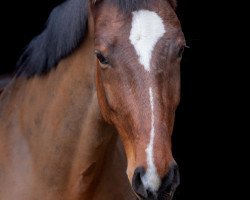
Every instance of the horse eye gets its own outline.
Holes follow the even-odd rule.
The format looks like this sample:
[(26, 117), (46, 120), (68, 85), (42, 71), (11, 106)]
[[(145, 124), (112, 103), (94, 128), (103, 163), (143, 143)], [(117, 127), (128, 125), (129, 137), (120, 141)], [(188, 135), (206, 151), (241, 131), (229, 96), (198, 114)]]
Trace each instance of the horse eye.
[(178, 57), (182, 57), (185, 47), (186, 46), (182, 46), (179, 50), (178, 55)]
[(109, 63), (108, 60), (104, 57), (102, 53), (97, 51), (96, 53), (95, 51), (97, 58), (101, 64), (106, 65), (110, 64)]

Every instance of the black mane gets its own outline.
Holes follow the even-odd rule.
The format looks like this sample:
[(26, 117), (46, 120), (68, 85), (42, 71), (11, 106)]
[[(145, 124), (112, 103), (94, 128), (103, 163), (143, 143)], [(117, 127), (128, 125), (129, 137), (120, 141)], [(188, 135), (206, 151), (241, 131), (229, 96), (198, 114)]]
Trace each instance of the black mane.
[[(55, 8), (50, 15), (45, 30), (31, 41), (17, 63), (17, 76), (31, 77), (35, 75), (40, 75), (48, 73), (51, 69), (55, 68), (60, 60), (65, 57), (69, 55), (77, 48), (84, 38), (85, 34), (87, 30), (88, 12), (88, 2), (91, 0), (68, 0)], [(107, 0), (111, 3), (114, 4), (120, 8), (124, 13), (129, 13), (134, 10), (138, 9), (142, 5), (146, 3), (151, 0)], [(92, 0), (92, 2), (98, 4), (98, 0)], [(172, 2), (176, 0), (169, 0)]]
[(18, 69), (17, 76), (23, 76), (30, 77), (36, 75), (41, 75), (46, 73), (56, 66), (61, 59), (67, 56), (75, 50), (83, 39), (87, 29), (87, 25), (88, 9), (87, 0), (68, 0), (61, 4), (54, 9), (50, 15), (45, 30), (39, 35), (32, 40), (20, 58), (17, 64)]

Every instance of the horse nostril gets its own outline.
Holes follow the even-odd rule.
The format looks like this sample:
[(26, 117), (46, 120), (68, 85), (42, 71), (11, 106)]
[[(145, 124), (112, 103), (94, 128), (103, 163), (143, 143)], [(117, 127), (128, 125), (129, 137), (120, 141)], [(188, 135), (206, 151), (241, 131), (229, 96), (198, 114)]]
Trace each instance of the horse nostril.
[(172, 196), (176, 189), (180, 183), (180, 179), (179, 170), (177, 164), (173, 164), (170, 169), (167, 175), (163, 178), (161, 188), (160, 186), (159, 192), (159, 196), (166, 195)]
[(172, 199), (174, 193), (180, 182), (179, 170), (177, 164), (173, 163), (175, 164), (172, 164), (167, 174), (162, 180), (161, 185), (158, 191), (156, 192), (151, 192), (150, 188), (145, 188), (144, 183), (143, 185), (142, 178), (143, 178), (145, 174), (145, 170), (143, 167), (139, 167), (135, 170), (132, 181), (132, 185), (133, 189), (137, 194), (140, 198), (145, 199), (155, 200), (156, 199)]
[(148, 194), (147, 191), (144, 186), (142, 181), (142, 177), (143, 177), (145, 173), (145, 169), (143, 167), (139, 167), (135, 170), (132, 181), (132, 186), (134, 190), (138, 195), (139, 196), (143, 198), (147, 198)]
[(176, 188), (179, 186), (180, 182), (180, 174), (179, 169), (177, 164), (176, 164), (173, 170), (174, 172), (173, 186)]

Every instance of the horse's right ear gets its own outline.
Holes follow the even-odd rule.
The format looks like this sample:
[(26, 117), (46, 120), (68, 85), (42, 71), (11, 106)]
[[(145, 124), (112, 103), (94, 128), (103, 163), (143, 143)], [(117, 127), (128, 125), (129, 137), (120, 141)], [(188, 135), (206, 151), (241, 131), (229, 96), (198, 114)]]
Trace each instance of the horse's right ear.
[(176, 10), (177, 6), (177, 0), (169, 0), (169, 2), (173, 9)]
[(102, 1), (103, 0), (90, 0), (91, 5), (94, 5)]
[(89, 2), (89, 8), (93, 11), (96, 5), (102, 1), (103, 0), (88, 0)]

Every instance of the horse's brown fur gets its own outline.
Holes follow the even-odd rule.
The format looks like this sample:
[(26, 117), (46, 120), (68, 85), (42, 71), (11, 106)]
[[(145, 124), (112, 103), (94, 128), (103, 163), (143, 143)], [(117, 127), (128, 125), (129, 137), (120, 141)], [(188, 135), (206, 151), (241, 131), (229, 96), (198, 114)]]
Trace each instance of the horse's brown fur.
[(30, 79), (20, 78), (13, 82), (1, 98), (0, 111), (0, 199), (6, 200), (65, 199), (133, 199), (133, 193), (126, 176), (126, 161), (122, 150), (118, 149), (117, 137), (114, 128), (105, 124), (100, 113), (95, 88), (95, 67), (93, 49), (93, 38), (89, 35), (84, 44), (71, 56), (61, 61), (57, 69), (46, 76), (36, 77)]

